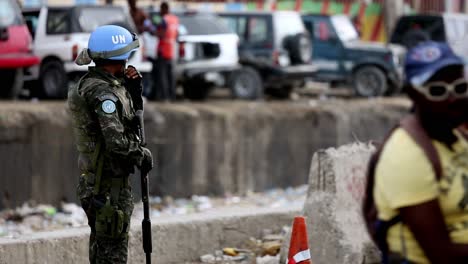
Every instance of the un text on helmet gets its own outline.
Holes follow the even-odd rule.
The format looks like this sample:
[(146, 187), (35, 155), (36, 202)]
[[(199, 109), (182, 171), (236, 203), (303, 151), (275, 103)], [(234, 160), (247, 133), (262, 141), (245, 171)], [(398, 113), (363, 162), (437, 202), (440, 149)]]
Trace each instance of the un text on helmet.
[(113, 44), (124, 44), (126, 43), (125, 36), (126, 35), (114, 35), (113, 34), (112, 39)]

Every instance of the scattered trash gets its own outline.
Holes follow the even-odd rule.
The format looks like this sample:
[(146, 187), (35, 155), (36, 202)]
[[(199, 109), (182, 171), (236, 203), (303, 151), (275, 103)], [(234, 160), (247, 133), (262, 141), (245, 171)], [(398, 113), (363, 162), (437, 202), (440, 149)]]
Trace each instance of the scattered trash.
[(231, 256), (223, 253), (223, 251), (216, 251), (216, 253), (214, 254), (209, 254), (201, 256), (200, 259), (202, 263), (221, 264), (252, 264), (256, 263), (254, 261), (255, 257), (253, 253), (248, 251), (238, 252), (238, 254), (234, 256)]
[(80, 206), (72, 203), (62, 203), (58, 209), (50, 205), (39, 205), (34, 207), (27, 203), (26, 203), (14, 210), (7, 210), (0, 212), (0, 237), (9, 237), (13, 238), (22, 234), (28, 234), (39, 231), (47, 231), (66, 228), (69, 227), (77, 227), (87, 225), (87, 220), (86, 215)]
[[(246, 195), (241, 197), (228, 194), (224, 197), (213, 197), (194, 195), (189, 199), (175, 199), (169, 196), (161, 197), (150, 197), (151, 211), (151, 217), (155, 218), (170, 215), (183, 215), (195, 213), (208, 213), (212, 210), (217, 209), (229, 209), (235, 207), (255, 207), (270, 208), (298, 206), (302, 206), (305, 201), (307, 190), (307, 184), (299, 187), (282, 189), (274, 189), (266, 192), (256, 193), (249, 191)], [(63, 203), (57, 208), (50, 205), (26, 203), (15, 209), (8, 209), (0, 212), (0, 237), (8, 237), (13, 238), (23, 234), (28, 234), (40, 231), (49, 231), (73, 227), (81, 227), (87, 225), (87, 217), (80, 205), (72, 203)], [(262, 249), (262, 245), (251, 251), (259, 256), (263, 254), (271, 254), (275, 252), (275, 243), (270, 243), (266, 249)], [(143, 211), (141, 203), (136, 203), (133, 215), (132, 214), (133, 221), (141, 221), (143, 215)], [(273, 237), (267, 235), (272, 235), (272, 230), (265, 230), (263, 241), (277, 241), (279, 237)]]
[(281, 240), (274, 240), (276, 241), (272, 241), (264, 242), (262, 248), (263, 246), (263, 255), (266, 255), (275, 256), (278, 254), (279, 254), (281, 247)]
[(227, 247), (217, 251), (213, 254), (202, 255), (199, 260), (203, 263), (230, 264), (279, 264), (281, 245), (288, 229), (289, 228), (284, 227), (279, 234), (273, 233), (273, 231), (269, 229), (263, 230), (263, 239), (257, 239), (252, 237), (247, 241), (245, 243), (245, 248)]
[(280, 262), (280, 256), (279, 254), (275, 256), (271, 256), (257, 257), (256, 260), (256, 264), (279, 264)]

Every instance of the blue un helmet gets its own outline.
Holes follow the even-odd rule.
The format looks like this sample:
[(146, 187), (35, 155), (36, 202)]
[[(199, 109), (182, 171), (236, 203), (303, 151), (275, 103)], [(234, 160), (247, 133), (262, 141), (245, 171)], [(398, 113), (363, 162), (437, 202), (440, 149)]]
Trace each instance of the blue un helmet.
[(92, 32), (88, 42), (88, 48), (83, 50), (77, 58), (75, 62), (79, 65), (84, 65), (88, 64), (93, 60), (105, 59), (112, 60), (126, 60), (130, 57), (131, 53), (139, 47), (139, 41), (135, 34), (130, 33), (128, 30), (122, 27), (113, 25), (106, 25), (97, 28)]

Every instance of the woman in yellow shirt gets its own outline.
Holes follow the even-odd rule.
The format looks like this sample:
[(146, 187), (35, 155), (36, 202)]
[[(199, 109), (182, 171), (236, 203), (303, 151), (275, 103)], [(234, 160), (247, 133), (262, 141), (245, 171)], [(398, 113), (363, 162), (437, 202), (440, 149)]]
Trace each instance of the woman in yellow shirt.
[(431, 139), (441, 162), (442, 170), (442, 179), (437, 180), (431, 163), (421, 147), (401, 128), (394, 131), (385, 144), (375, 170), (374, 199), (377, 207), (379, 220), (387, 221), (399, 215), (402, 220), (390, 228), (387, 234), (387, 243), (393, 259), (389, 263), (433, 263), (437, 264), (468, 263), (468, 143), (455, 129), (468, 119), (468, 85), (464, 77), (464, 68), (463, 61), (453, 53), (445, 43), (425, 42), (408, 51), (405, 68), (407, 81), (409, 85), (408, 94), (414, 105), (414, 115)]

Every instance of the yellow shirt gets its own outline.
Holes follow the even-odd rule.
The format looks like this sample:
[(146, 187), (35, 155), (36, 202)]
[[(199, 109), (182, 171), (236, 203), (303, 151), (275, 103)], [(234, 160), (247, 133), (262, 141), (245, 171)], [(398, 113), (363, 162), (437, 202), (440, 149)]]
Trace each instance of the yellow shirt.
[[(379, 214), (379, 219), (389, 220), (398, 214), (398, 209), (404, 207), (411, 206), (438, 199), (448, 229), (453, 242), (468, 243), (468, 144), (460, 135), (458, 140), (453, 146), (453, 151), (438, 141), (433, 141), (440, 158), (443, 171), (442, 179), (437, 181), (431, 164), (424, 151), (401, 127), (392, 134), (384, 148), (376, 168), (374, 192), (374, 198)], [(405, 250), (409, 260), (418, 263), (430, 263), (422, 250), (407, 227), (400, 223), (393, 226), (389, 231), (387, 237), (390, 251), (402, 254)]]

